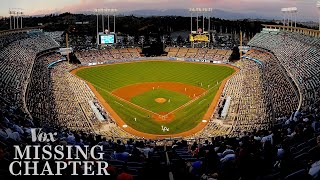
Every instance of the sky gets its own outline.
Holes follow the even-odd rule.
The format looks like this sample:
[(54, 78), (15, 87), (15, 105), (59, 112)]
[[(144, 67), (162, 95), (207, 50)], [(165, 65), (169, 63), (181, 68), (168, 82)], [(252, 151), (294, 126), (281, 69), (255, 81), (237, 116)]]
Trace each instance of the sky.
[(26, 15), (41, 15), (45, 14), (69, 12), (74, 13), (91, 11), (96, 8), (117, 8), (120, 12), (123, 11), (147, 9), (172, 9), (181, 8), (187, 9), (191, 7), (210, 7), (214, 9), (219, 9), (234, 12), (238, 12), (243, 13), (247, 12), (259, 14), (271, 17), (281, 16), (280, 9), (283, 7), (297, 7), (299, 16), (302, 19), (311, 19), (316, 20), (318, 16), (316, 5), (317, 0), (0, 0), (0, 16), (8, 16), (9, 8), (23, 8)]

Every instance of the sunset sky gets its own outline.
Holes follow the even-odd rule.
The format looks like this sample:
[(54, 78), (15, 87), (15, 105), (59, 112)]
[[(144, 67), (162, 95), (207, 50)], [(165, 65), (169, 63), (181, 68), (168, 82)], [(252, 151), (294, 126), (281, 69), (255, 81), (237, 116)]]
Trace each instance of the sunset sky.
[(283, 7), (297, 6), (299, 10), (299, 16), (304, 19), (316, 19), (318, 16), (316, 5), (316, 0), (155, 0), (83, 0), (1, 0), (0, 12), (0, 16), (8, 16), (8, 12), (9, 8), (21, 8), (25, 9), (25, 14), (30, 15), (46, 14), (55, 13), (59, 13), (68, 11), (73, 13), (87, 11), (91, 11), (95, 8), (117, 8), (121, 11), (148, 9), (168, 9), (179, 8), (200, 7), (213, 7), (211, 8), (235, 12), (247, 12), (265, 15), (269, 17), (278, 16), (281, 14), (279, 10)]

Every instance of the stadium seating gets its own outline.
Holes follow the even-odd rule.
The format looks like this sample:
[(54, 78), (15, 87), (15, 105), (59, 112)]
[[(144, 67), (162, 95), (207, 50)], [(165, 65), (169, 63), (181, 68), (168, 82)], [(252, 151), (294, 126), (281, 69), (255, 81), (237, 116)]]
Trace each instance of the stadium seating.
[[(241, 70), (227, 82), (215, 112), (206, 127), (201, 131), (191, 136), (183, 138), (151, 140), (140, 139), (129, 134), (121, 129), (98, 102), (88, 86), (68, 72), (79, 66), (62, 62), (50, 68), (46, 66), (62, 57), (54, 52), (59, 46), (51, 37), (41, 34), (30, 35), (24, 34), (24, 38), (18, 39), (9, 34), (0, 36), (5, 45), (0, 50), (0, 160), (0, 176), (9, 175), (8, 169), (3, 166), (13, 161), (14, 153), (13, 145), (18, 144), (22, 147), (31, 143), (31, 128), (41, 127), (48, 132), (58, 132), (58, 140), (54, 144), (85, 145), (104, 145), (104, 160), (110, 164), (110, 178), (115, 179), (125, 172), (135, 179), (167, 179), (172, 175), (176, 179), (187, 179), (196, 180), (211, 179), (308, 179), (319, 176), (319, 172), (314, 173), (314, 168), (320, 163), (320, 123), (319, 80), (320, 62), (319, 39), (295, 33), (282, 32), (274, 33), (260, 32), (248, 43), (255, 48), (246, 53), (242, 59), (233, 64)], [(141, 52), (135, 48), (113, 49), (98, 51), (86, 51), (76, 52), (79, 59), (84, 63), (111, 61), (117, 59), (138, 57)], [(168, 52), (176, 57), (208, 58), (223, 61), (230, 55), (230, 51), (214, 49), (197, 49), (167, 48)], [(232, 99), (228, 114), (222, 121), (219, 112), (225, 99), (231, 95)], [(100, 123), (89, 105), (90, 100), (105, 118), (105, 122)]]
[(212, 49), (192, 48), (171, 48), (167, 47), (165, 50), (168, 54), (167, 53), (167, 57), (188, 58), (199, 59), (203, 59), (217, 61), (226, 62), (228, 61), (231, 54), (232, 54), (232, 50), (228, 50)]
[(38, 35), (16, 41), (15, 41), (3, 48), (0, 53), (0, 79), (1, 85), (0, 83), (1, 90), (0, 95), (5, 98), (12, 102), (21, 109), (25, 103), (23, 102), (27, 86), (27, 83), (30, 77), (31, 72), (33, 64), (37, 54), (46, 50), (57, 48), (59, 45), (49, 37), (42, 35)]
[(76, 55), (80, 61), (81, 62), (85, 64), (92, 63), (101, 63), (112, 60), (129, 59), (137, 58), (140, 57), (141, 49), (137, 48), (123, 48), (121, 49), (108, 49), (96, 51), (97, 50), (86, 50), (78, 51), (77, 50)]
[(320, 81), (319, 73), (320, 69), (320, 64), (319, 59), (320, 53), (319, 49), (320, 39), (318, 38), (313, 38), (302, 34), (287, 32), (280, 32), (276, 34), (261, 32), (254, 37), (249, 43), (249, 45), (265, 49), (271, 51), (277, 58), (280, 64), (282, 65), (289, 77), (291, 77), (294, 82), (298, 88), (301, 97), (299, 104), (302, 109), (305, 109), (312, 105), (319, 99)]
[(263, 77), (266, 82), (264, 86), (267, 90), (267, 92), (270, 96), (270, 100), (272, 104), (275, 118), (278, 119), (289, 115), (298, 108), (299, 102), (299, 95), (298, 90), (295, 86), (293, 82), (279, 63), (276, 57), (272, 54), (262, 51), (256, 50), (252, 50), (245, 54), (246, 57), (256, 59), (263, 63)]

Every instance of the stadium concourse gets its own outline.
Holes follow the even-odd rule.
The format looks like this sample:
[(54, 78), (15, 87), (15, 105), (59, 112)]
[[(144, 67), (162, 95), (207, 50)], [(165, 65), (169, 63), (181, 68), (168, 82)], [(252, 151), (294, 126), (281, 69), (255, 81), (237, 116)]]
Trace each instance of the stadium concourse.
[[(215, 112), (207, 126), (199, 132), (187, 137), (150, 140), (131, 135), (120, 128), (109, 114), (101, 105), (85, 83), (68, 72), (80, 66), (61, 61), (48, 69), (48, 65), (62, 58), (56, 51), (59, 47), (56, 41), (39, 30), (30, 29), (18, 31), (9, 31), (0, 33), (0, 96), (0, 174), (4, 176), (9, 175), (8, 165), (13, 159), (14, 152), (13, 145), (18, 144), (22, 147), (31, 143), (31, 128), (42, 127), (45, 132), (58, 132), (58, 141), (54, 144), (87, 145), (93, 146), (97, 144), (103, 145), (105, 154), (104, 159), (111, 166), (107, 169), (111, 175), (101, 179), (114, 179), (125, 176), (135, 179), (173, 179), (223, 179), (319, 179), (320, 145), (320, 121), (319, 97), (320, 83), (319, 38), (283, 30), (277, 32), (265, 30), (255, 36), (249, 43), (252, 48), (238, 61), (230, 64), (237, 67), (241, 70), (227, 82)], [(135, 48), (82, 51), (76, 53), (83, 65), (132, 61), (139, 59), (139, 49)], [(224, 50), (168, 48), (168, 59), (175, 59), (198, 62), (214, 62), (226, 63), (230, 52)], [(231, 97), (228, 114), (221, 118), (221, 111), (228, 97)], [(102, 114), (104, 121), (100, 121), (93, 110), (91, 104)], [(80, 176), (73, 179), (81, 179)]]

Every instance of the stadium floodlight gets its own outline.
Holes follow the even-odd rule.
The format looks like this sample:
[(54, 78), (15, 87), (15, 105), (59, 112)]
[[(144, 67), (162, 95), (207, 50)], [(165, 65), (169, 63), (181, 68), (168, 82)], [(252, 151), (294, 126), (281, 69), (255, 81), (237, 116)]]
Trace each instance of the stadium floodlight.
[(213, 10), (213, 8), (189, 8), (189, 12), (212, 12)]
[[(296, 27), (297, 14), (298, 10), (297, 7), (291, 7), (289, 8), (291, 15), (295, 16), (294, 17), (294, 21), (295, 25), (294, 26)], [(293, 20), (292, 18), (291, 25), (292, 27), (293, 25)]]
[(12, 28), (12, 20), (13, 10), (12, 12), (11, 8), (9, 8), (9, 12), (10, 20), (10, 31)]
[(286, 23), (286, 8), (281, 8), (281, 12), (283, 13), (283, 16), (282, 23), (284, 27)]
[(18, 7), (16, 10), (16, 19), (17, 17), (16, 21), (17, 25), (16, 23), (16, 28), (19, 29), (19, 20), (20, 14), (20, 10)]
[(24, 13), (25, 12), (21, 11), (21, 28), (23, 28), (23, 19)]
[(112, 8), (107, 8), (109, 9), (105, 9), (106, 14), (107, 12), (108, 18), (108, 28), (109, 32), (111, 32), (110, 29), (110, 15), (112, 16), (113, 14), (113, 19), (114, 23), (113, 32), (116, 33), (116, 17), (115, 19), (117, 12), (118, 14), (118, 9)]
[(319, 16), (319, 32), (320, 30), (320, 0), (318, 2), (317, 0), (317, 5), (316, 6), (318, 10)]
[[(288, 11), (289, 12), (288, 8), (282, 8), (281, 10), (284, 14), (284, 26), (289, 26), (290, 24), (289, 14), (287, 18)], [(287, 22), (288, 19), (288, 24)]]
[(102, 8), (100, 11), (101, 11), (102, 20), (101, 18), (102, 24), (102, 31), (103, 33), (105, 29), (104, 25), (105, 25), (104, 19), (105, 13), (105, 9)]
[(20, 19), (20, 28), (22, 28), (22, 19), (23, 21), (22, 17), (23, 13), (23, 9), (19, 8), (16, 9), (17, 19), (17, 28), (19, 28), (19, 17)]
[(16, 19), (15, 14), (16, 16), (16, 10), (14, 9), (10, 9), (10, 17), (14, 18), (13, 19), (13, 26), (11, 25), (12, 23), (10, 23), (11, 29), (16, 29)]
[[(285, 27), (287, 23), (287, 26), (289, 26), (293, 27), (293, 21), (295, 24), (294, 26), (296, 27), (296, 23), (297, 15), (298, 10), (297, 7), (288, 7), (286, 8), (281, 8), (281, 12), (284, 14), (283, 19), (283, 24)], [(294, 15), (294, 19), (293, 17)], [(287, 21), (289, 22), (286, 22)]]
[(19, 27), (19, 22), (18, 24), (19, 16), (19, 9), (17, 8), (13, 8), (13, 11), (14, 15), (13, 13), (14, 23), (13, 21), (14, 25), (13, 27), (15, 28), (13, 29), (18, 29)]
[[(199, 23), (198, 25), (199, 19), (199, 14), (201, 14), (202, 12), (203, 18), (203, 24), (202, 28), (204, 31), (204, 18), (206, 13), (208, 13), (208, 14), (212, 12), (213, 10), (213, 8), (189, 8), (189, 11), (191, 15), (191, 34), (193, 30), (193, 23), (192, 18), (193, 20), (193, 16), (194, 12), (196, 14), (197, 22), (197, 30), (199, 27)], [(209, 15), (209, 24), (210, 22), (210, 18), (211, 18)], [(209, 26), (210, 28), (210, 25)], [(209, 29), (208, 30), (209, 32)]]
[(97, 30), (96, 35), (97, 36), (96, 43), (98, 48), (99, 44), (99, 15), (100, 9), (96, 8), (98, 9), (95, 9), (94, 11), (97, 16)]

